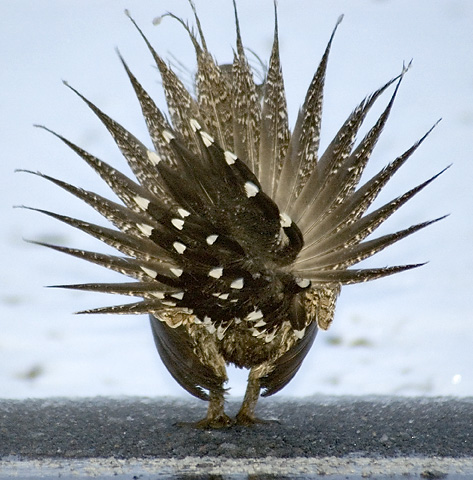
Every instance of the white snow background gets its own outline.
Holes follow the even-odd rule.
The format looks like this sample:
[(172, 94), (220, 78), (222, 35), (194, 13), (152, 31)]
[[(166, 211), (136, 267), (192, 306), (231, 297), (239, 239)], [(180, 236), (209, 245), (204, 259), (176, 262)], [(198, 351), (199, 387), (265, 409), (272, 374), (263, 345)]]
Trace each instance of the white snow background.
[[(328, 332), (321, 332), (298, 374), (283, 394), (301, 396), (317, 394), (473, 395), (472, 251), (473, 109), (473, 3), (469, 0), (279, 0), (279, 22), (281, 53), (291, 120), (295, 117), (339, 14), (346, 14), (333, 43), (326, 81), (322, 149), (358, 102), (401, 71), (403, 62), (414, 64), (404, 79), (390, 119), (372, 157), (365, 180), (412, 145), (442, 116), (442, 121), (380, 196), (378, 206), (453, 164), (451, 168), (392, 217), (375, 236), (450, 213), (446, 219), (378, 254), (365, 265), (379, 266), (430, 261), (421, 268), (367, 284), (345, 287), (339, 300), (334, 324)], [(15, 205), (36, 206), (90, 221), (104, 222), (93, 210), (39, 177), (13, 171), (20, 168), (37, 170), (105, 195), (113, 196), (84, 162), (58, 140), (32, 124), (45, 124), (118, 168), (129, 171), (114, 142), (92, 112), (60, 81), (67, 81), (150, 146), (140, 108), (114, 49), (118, 47), (133, 71), (160, 106), (164, 106), (159, 76), (146, 46), (123, 11), (127, 7), (159, 53), (172, 61), (171, 53), (189, 68), (188, 82), (194, 69), (193, 47), (182, 27), (168, 17), (155, 27), (151, 20), (169, 10), (194, 23), (186, 0), (17, 0), (3, 3), (0, 21), (0, 118), (1, 186), (0, 397), (90, 396), (97, 395), (187, 395), (169, 375), (157, 356), (146, 316), (75, 316), (72, 312), (91, 307), (118, 303), (122, 298), (47, 288), (42, 286), (86, 282), (120, 281), (123, 277), (96, 266), (22, 241), (34, 239), (94, 250), (109, 251), (97, 241), (38, 213), (11, 208)], [(231, 1), (196, 1), (209, 48), (220, 63), (231, 63), (235, 34)], [(273, 36), (273, 1), (237, 0), (244, 44), (268, 60)], [(230, 370), (231, 395), (243, 395), (246, 372)], [(366, 124), (371, 125), (390, 98), (386, 92)]]

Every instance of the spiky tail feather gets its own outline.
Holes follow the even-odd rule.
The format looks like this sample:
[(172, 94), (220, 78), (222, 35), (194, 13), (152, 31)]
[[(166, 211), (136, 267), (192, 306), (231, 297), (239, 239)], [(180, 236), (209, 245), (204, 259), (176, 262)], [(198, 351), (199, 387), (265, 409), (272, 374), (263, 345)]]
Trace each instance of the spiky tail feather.
[[(365, 213), (381, 190), (424, 140), (430, 131), (408, 150), (364, 184), (359, 185), (362, 174), (385, 125), (406, 69), (360, 103), (349, 116), (323, 154), (319, 154), (323, 93), (328, 58), (339, 19), (309, 88), (292, 133), (289, 129), (286, 99), (279, 55), (278, 25), (276, 16), (273, 45), (261, 99), (243, 47), (234, 1), (237, 38), (232, 69), (220, 67), (210, 55), (193, 5), (199, 37), (182, 21), (194, 46), (197, 60), (196, 97), (191, 95), (177, 76), (153, 48), (136, 23), (131, 19), (150, 51), (160, 72), (170, 117), (169, 123), (119, 55), (139, 102), (154, 146), (150, 149), (76, 90), (69, 86), (92, 110), (109, 131), (137, 178), (132, 180), (58, 134), (52, 132), (91, 166), (110, 187), (122, 203), (114, 202), (46, 175), (38, 174), (86, 202), (112, 223), (118, 230), (103, 227), (43, 210), (37, 210), (83, 231), (114, 247), (126, 257), (121, 257), (44, 244), (49, 247), (117, 271), (138, 280), (134, 283), (70, 285), (64, 287), (141, 297), (143, 302), (89, 310), (85, 313), (156, 313), (167, 311), (185, 312), (214, 330), (227, 328), (228, 322), (247, 321), (255, 336), (262, 335), (270, 342), (282, 318), (289, 319), (296, 332), (303, 332), (305, 327), (294, 299), (310, 289), (315, 292), (320, 305), (328, 304), (330, 308), (320, 308), (316, 320), (320, 328), (327, 328), (332, 320), (335, 301), (341, 285), (367, 281), (416, 267), (422, 264), (366, 269), (347, 268), (440, 219), (423, 222), (398, 232), (371, 240), (366, 240), (385, 220), (432, 181), (437, 175), (370, 213)], [(393, 82), (396, 87), (383, 113), (361, 141), (355, 145), (356, 136), (370, 108)]]

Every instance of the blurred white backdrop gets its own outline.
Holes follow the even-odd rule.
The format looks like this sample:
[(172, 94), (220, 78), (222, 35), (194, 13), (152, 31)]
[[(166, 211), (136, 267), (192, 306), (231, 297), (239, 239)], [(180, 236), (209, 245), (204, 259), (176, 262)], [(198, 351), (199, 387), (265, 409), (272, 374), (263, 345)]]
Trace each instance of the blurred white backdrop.
[[(320, 333), (300, 372), (284, 395), (338, 394), (473, 395), (472, 248), (473, 102), (473, 3), (469, 0), (357, 0), (279, 0), (281, 53), (291, 119), (295, 117), (339, 14), (346, 14), (333, 45), (326, 83), (322, 147), (327, 144), (353, 107), (366, 95), (400, 72), (403, 63), (414, 59), (412, 69), (405, 78), (383, 136), (376, 149), (367, 174), (376, 172), (422, 136), (441, 116), (443, 120), (378, 200), (389, 200), (453, 163), (452, 167), (383, 226), (384, 233), (448, 213), (452, 216), (372, 258), (370, 266), (429, 261), (424, 267), (372, 283), (344, 288), (339, 303), (331, 331)], [(157, 357), (146, 317), (74, 316), (73, 311), (111, 303), (118, 298), (43, 288), (43, 285), (119, 280), (119, 276), (95, 266), (24, 242), (22, 238), (43, 240), (106, 252), (98, 242), (39, 214), (11, 208), (21, 204), (45, 208), (92, 221), (100, 221), (97, 214), (44, 180), (14, 170), (20, 168), (38, 170), (103, 194), (109, 192), (84, 163), (55, 138), (31, 125), (45, 124), (106, 161), (126, 171), (123, 160), (109, 135), (90, 111), (60, 81), (65, 79), (146, 143), (150, 144), (137, 102), (114, 50), (117, 46), (144, 87), (164, 106), (159, 77), (144, 43), (122, 11), (128, 8), (159, 53), (168, 58), (177, 57), (193, 73), (194, 61), (192, 46), (181, 26), (169, 18), (154, 27), (151, 20), (169, 10), (194, 22), (186, 0), (82, 0), (76, 3), (59, 0), (18, 0), (4, 3), (0, 23), (0, 113), (1, 177), (0, 397), (88, 396), (93, 395), (186, 395), (171, 378)], [(209, 48), (220, 63), (231, 62), (235, 35), (231, 1), (196, 1)], [(272, 1), (237, 0), (244, 44), (268, 60), (274, 30)], [(231, 370), (231, 394), (242, 395), (245, 386), (246, 372)], [(369, 118), (370, 124), (388, 100), (388, 94)]]

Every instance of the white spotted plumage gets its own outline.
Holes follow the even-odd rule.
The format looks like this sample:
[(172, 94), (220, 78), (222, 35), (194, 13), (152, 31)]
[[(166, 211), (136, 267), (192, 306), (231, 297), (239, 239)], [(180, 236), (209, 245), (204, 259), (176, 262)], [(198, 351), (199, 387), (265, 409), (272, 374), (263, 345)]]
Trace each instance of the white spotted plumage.
[(260, 319), (263, 318), (263, 314), (261, 310), (260, 309), (256, 309), (252, 311), (245, 317), (245, 320), (250, 321), (255, 321)]
[(143, 224), (137, 224), (138, 229), (147, 237), (149, 237), (151, 236), (153, 231), (153, 227), (151, 225)]
[(230, 286), (232, 289), (236, 289), (238, 290), (243, 288), (244, 284), (244, 279), (242, 278), (237, 278), (232, 282)]
[[(233, 65), (218, 65), (208, 50), (194, 3), (189, 1), (195, 16), (197, 34), (180, 18), (167, 14), (183, 24), (195, 48), (197, 63), (195, 97), (151, 45), (133, 20), (158, 66), (167, 103), (169, 119), (159, 109), (120, 57), (140, 104), (150, 135), (152, 150), (69, 85), (95, 113), (113, 137), (136, 177), (132, 180), (55, 132), (51, 132), (71, 148), (99, 174), (119, 198), (121, 204), (43, 174), (38, 174), (90, 205), (114, 225), (115, 230), (43, 210), (36, 209), (95, 237), (118, 250), (123, 257), (45, 244), (49, 247), (133, 277), (134, 282), (118, 284), (99, 283), (67, 286), (74, 289), (137, 296), (140, 302), (89, 310), (82, 313), (149, 313), (155, 340), (162, 359), (174, 378), (194, 396), (212, 401), (205, 425), (216, 426), (228, 421), (223, 409), (225, 362), (251, 369), (247, 396), (237, 417), (239, 423), (251, 423), (260, 388), (269, 396), (284, 387), (294, 376), (312, 344), (318, 329), (330, 327), (341, 286), (379, 278), (419, 266), (415, 264), (377, 268), (349, 268), (401, 239), (433, 223), (436, 219), (373, 239), (365, 239), (405, 203), (430, 183), (437, 175), (373, 211), (367, 211), (385, 185), (428, 135), (361, 185), (362, 174), (386, 122), (406, 69), (360, 103), (353, 111), (322, 155), (318, 153), (326, 68), (337, 22), (291, 132), (279, 55), (277, 16), (272, 50), (263, 85), (256, 84), (243, 47), (235, 3), (236, 43)], [(394, 92), (374, 126), (357, 144), (355, 137), (373, 104), (394, 83)]]
[(151, 163), (156, 166), (157, 165), (160, 163), (161, 159), (161, 157), (155, 152), (148, 150), (147, 152), (147, 156)]
[(210, 147), (214, 142), (214, 139), (209, 134), (205, 132), (201, 132), (200, 134), (203, 141), (206, 147)]
[(237, 159), (236, 155), (229, 151), (225, 151), (224, 154), (225, 159), (228, 165), (233, 165)]
[(218, 235), (216, 234), (211, 234), (213, 235), (209, 235), (206, 239), (206, 243), (211, 246), (212, 245), (214, 244), (218, 237)]
[(253, 182), (249, 181), (247, 181), (244, 186), (247, 197), (250, 198), (256, 196), (259, 192), (259, 188)]
[(136, 196), (134, 199), (136, 203), (142, 210), (146, 211), (150, 203), (151, 202), (147, 199), (139, 196)]
[(179, 254), (183, 254), (187, 248), (187, 246), (180, 242), (177, 242), (177, 241), (173, 243), (174, 250), (175, 249)]
[(181, 217), (184, 218), (188, 217), (190, 214), (191, 213), (186, 210), (182, 208), (178, 208), (178, 212)]
[(151, 269), (141, 266), (141, 270), (149, 276), (149, 277), (156, 278), (157, 274), (157, 272)]
[(171, 273), (175, 276), (178, 277), (179, 277), (183, 274), (183, 270), (179, 268), (170, 268)]
[(213, 278), (218, 279), (222, 277), (223, 273), (223, 268), (219, 267), (215, 268), (214, 268), (209, 271), (208, 276)]
[(183, 229), (184, 225), (184, 220), (177, 218), (173, 218), (171, 221), (172, 224), (176, 229), (181, 230)]
[(175, 137), (171, 132), (167, 130), (163, 130), (162, 134), (166, 142), (169, 143), (173, 140), (175, 139)]

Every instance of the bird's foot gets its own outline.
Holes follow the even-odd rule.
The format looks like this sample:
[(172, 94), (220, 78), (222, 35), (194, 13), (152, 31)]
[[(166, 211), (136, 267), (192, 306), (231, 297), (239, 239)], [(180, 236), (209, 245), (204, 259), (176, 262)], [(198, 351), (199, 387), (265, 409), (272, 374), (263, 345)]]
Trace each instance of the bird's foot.
[(199, 421), (195, 422), (180, 422), (176, 425), (180, 426), (189, 427), (199, 429), (217, 429), (228, 428), (236, 424), (234, 420), (224, 413), (218, 416), (206, 417)]
[(239, 412), (236, 417), (236, 425), (245, 426), (252, 426), (258, 424), (279, 424), (280, 422), (275, 419), (262, 419), (254, 416)]

